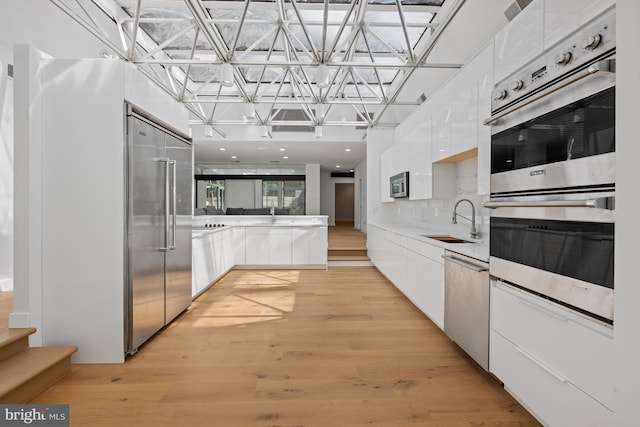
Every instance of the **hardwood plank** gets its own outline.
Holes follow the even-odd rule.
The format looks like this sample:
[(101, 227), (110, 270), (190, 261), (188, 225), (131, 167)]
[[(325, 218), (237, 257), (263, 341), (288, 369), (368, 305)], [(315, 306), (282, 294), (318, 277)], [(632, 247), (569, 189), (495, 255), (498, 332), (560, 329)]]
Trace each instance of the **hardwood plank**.
[(232, 271), (196, 300), (188, 311), (144, 346), (123, 365), (74, 365), (70, 374), (37, 398), (32, 403), (67, 403), (71, 405), (72, 426), (107, 426), (131, 424), (138, 426), (274, 426), (361, 427), (367, 425), (392, 426), (438, 426), (509, 425), (532, 426), (539, 425), (502, 387), (473, 362), (373, 267), (288, 271)]

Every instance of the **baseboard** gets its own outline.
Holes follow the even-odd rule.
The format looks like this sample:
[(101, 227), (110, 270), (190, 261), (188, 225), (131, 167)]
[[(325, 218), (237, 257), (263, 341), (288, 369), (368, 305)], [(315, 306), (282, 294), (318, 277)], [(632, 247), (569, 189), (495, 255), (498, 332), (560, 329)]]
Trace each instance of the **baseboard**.
[(13, 290), (13, 279), (11, 278), (6, 278), (4, 279), (0, 279), (0, 292), (11, 291)]

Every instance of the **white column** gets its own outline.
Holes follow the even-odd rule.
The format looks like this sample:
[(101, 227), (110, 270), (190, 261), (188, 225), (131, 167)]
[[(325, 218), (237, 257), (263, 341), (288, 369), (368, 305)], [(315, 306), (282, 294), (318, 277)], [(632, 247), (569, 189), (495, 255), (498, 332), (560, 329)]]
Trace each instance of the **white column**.
[(30, 336), (30, 345), (37, 346), (42, 344), (42, 255), (41, 251), (42, 235), (41, 223), (42, 203), (42, 194), (41, 169), (43, 160), (41, 154), (41, 88), (40, 75), (42, 59), (49, 56), (28, 45), (15, 45), (14, 54), (14, 180), (14, 309), (9, 318), (9, 328), (34, 327), (39, 331)]
[(615, 307), (614, 330), (615, 362), (614, 360), (616, 400), (614, 409), (617, 426), (629, 426), (638, 424), (638, 396), (640, 396), (640, 339), (639, 335), (640, 323), (640, 287), (638, 283), (638, 217), (640, 210), (640, 193), (638, 189), (640, 174), (638, 167), (640, 160), (640, 144), (638, 144), (638, 101), (640, 97), (640, 57), (637, 50), (637, 42), (640, 38), (640, 28), (637, 22), (640, 15), (640, 2), (627, 0), (617, 2), (617, 72), (616, 103), (616, 217), (615, 240)]
[(320, 164), (306, 164), (305, 195), (306, 215), (320, 215)]
[(7, 64), (13, 63), (11, 51), (0, 47), (0, 255), (0, 291), (8, 291), (13, 289), (13, 169), (13, 81), (7, 78)]

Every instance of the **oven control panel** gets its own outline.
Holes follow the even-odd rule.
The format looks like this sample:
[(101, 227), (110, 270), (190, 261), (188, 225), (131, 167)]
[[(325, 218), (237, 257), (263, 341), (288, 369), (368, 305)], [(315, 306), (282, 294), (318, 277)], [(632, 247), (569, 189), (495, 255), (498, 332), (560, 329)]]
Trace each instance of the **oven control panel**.
[(495, 85), (492, 97), (492, 113), (499, 112), (520, 100), (545, 88), (568, 75), (578, 72), (600, 58), (615, 51), (616, 41), (615, 11), (613, 11), (574, 33), (568, 38), (558, 43), (515, 73)]

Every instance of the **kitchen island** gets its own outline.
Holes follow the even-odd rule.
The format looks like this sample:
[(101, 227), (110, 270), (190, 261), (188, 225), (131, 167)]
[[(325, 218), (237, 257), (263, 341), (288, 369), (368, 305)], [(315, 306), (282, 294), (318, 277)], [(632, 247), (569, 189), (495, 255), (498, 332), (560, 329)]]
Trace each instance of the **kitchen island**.
[(193, 266), (192, 285), (192, 296), (195, 298), (232, 269), (326, 269), (328, 240), (327, 228), (328, 216), (266, 215), (203, 215), (193, 217), (192, 246), (192, 262)]

